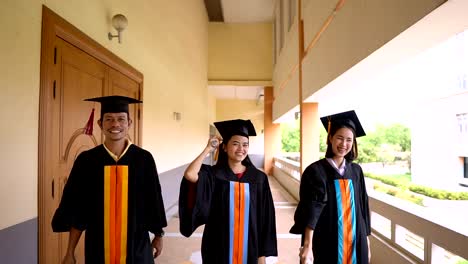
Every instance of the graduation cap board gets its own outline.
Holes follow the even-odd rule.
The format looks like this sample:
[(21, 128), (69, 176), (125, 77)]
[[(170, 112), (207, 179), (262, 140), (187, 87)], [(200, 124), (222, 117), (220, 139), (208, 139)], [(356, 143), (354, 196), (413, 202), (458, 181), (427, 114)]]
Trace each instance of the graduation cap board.
[[(97, 102), (101, 103), (101, 115), (100, 113), (101, 118), (106, 113), (119, 113), (124, 112), (128, 114), (129, 113), (129, 109), (128, 105), (135, 103), (142, 103), (142, 101), (132, 98), (123, 96), (119, 96), (113, 95), (115, 96), (108, 96), (92, 98), (84, 99), (84, 101), (88, 101)], [(84, 128), (84, 134), (91, 135), (93, 134), (94, 112), (94, 107), (87, 122)]]
[(343, 126), (351, 127), (355, 132), (356, 139), (358, 137), (364, 136), (366, 135), (364, 130), (354, 110), (350, 111), (344, 112), (331, 115), (322, 117), (320, 118), (323, 125), (328, 133), (329, 133), (332, 127), (341, 126), (345, 125)]
[(106, 113), (115, 113), (124, 112), (128, 113), (129, 109), (128, 105), (131, 104), (138, 103), (142, 103), (142, 101), (132, 98), (124, 96), (120, 96), (115, 95), (111, 96), (108, 96), (100, 97), (85, 99), (85, 101), (90, 101), (97, 102), (101, 103), (101, 116)]
[(237, 120), (230, 120), (218, 122), (214, 122), (215, 127), (216, 127), (220, 134), (222, 138), (226, 140), (230, 138), (231, 136), (235, 135), (239, 135), (247, 137), (252, 136), (256, 136), (256, 132), (254, 127), (251, 121), (249, 120), (235, 119)]

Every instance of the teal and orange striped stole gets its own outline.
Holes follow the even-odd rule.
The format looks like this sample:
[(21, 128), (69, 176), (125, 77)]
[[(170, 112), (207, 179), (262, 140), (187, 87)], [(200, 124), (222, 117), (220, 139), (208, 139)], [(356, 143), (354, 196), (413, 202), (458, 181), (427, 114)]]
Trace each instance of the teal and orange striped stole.
[(335, 187), (337, 204), (338, 228), (338, 264), (357, 264), (356, 251), (356, 220), (355, 211), (354, 190), (352, 181), (348, 179), (339, 179), (334, 181)]
[(247, 264), (248, 250), (249, 220), (250, 196), (249, 183), (234, 182), (230, 182), (229, 217), (229, 236), (230, 240), (229, 255), (229, 264)]
[(126, 263), (127, 243), (127, 224), (128, 202), (128, 166), (120, 165), (104, 166), (104, 248), (105, 264), (122, 264)]

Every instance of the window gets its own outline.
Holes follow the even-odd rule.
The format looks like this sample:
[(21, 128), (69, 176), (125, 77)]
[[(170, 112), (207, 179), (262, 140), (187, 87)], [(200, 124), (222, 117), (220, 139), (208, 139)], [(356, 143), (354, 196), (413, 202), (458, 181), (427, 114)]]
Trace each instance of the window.
[[(460, 157), (467, 157), (468, 155), (468, 113), (462, 113), (460, 114), (456, 114), (457, 125), (456, 129), (457, 133), (457, 147), (459, 154)], [(466, 163), (464, 162), (465, 169), (464, 171), (465, 179), (467, 174), (466, 167)]]
[(461, 113), (463, 114), (458, 114), (456, 115), (458, 123), (458, 129), (461, 136), (465, 136), (468, 135), (468, 113)]
[(466, 73), (462, 74), (461, 73), (458, 77), (458, 85), (460, 90), (463, 91), (467, 90), (468, 89), (468, 85), (467, 80), (468, 78)]
[(464, 162), (463, 171), (464, 178), (468, 178), (468, 159), (467, 157), (463, 157)]

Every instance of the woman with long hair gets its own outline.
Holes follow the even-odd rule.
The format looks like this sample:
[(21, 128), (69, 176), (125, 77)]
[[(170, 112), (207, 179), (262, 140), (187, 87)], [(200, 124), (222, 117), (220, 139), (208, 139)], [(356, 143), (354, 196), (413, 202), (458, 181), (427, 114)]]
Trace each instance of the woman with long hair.
[[(202, 153), (189, 165), (184, 174), (180, 189), (179, 204), (180, 230), (183, 235), (189, 237), (201, 225), (205, 224), (202, 241), (202, 258), (204, 264), (242, 263), (248, 264), (265, 263), (265, 257), (272, 256), (277, 256), (277, 249), (275, 215), (274, 205), (267, 175), (255, 167), (248, 156), (249, 142), (249, 136), (257, 136), (251, 121), (238, 119), (214, 123), (222, 138), (216, 137), (210, 138)], [(204, 165), (203, 161), (208, 154), (216, 150), (218, 148), (218, 160), (214, 166)]]
[(368, 199), (363, 172), (360, 166), (352, 161), (358, 157), (356, 138), (366, 135), (354, 111), (350, 111), (320, 118), (328, 133), (327, 140), (327, 150), (324, 158), (309, 165), (303, 173), (300, 184), (300, 200), (294, 216), (294, 225), (289, 232), (302, 235), (300, 253), (300, 263), (328, 264), (332, 263), (355, 264), (361, 264), (370, 262), (370, 250), (368, 237), (371, 232)]

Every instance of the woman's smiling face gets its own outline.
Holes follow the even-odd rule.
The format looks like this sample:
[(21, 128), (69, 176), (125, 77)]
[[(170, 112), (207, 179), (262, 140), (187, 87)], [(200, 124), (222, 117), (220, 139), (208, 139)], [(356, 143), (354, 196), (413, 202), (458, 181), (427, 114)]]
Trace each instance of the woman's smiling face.
[(246, 157), (248, 153), (249, 145), (249, 139), (246, 137), (238, 135), (233, 135), (229, 140), (224, 148), (227, 154), (229, 160), (237, 162), (239, 162), (243, 161)]
[(332, 145), (332, 149), (335, 156), (342, 157), (344, 158), (352, 149), (354, 139), (354, 135), (352, 130), (348, 128), (344, 127), (337, 130), (330, 140), (330, 141)]

